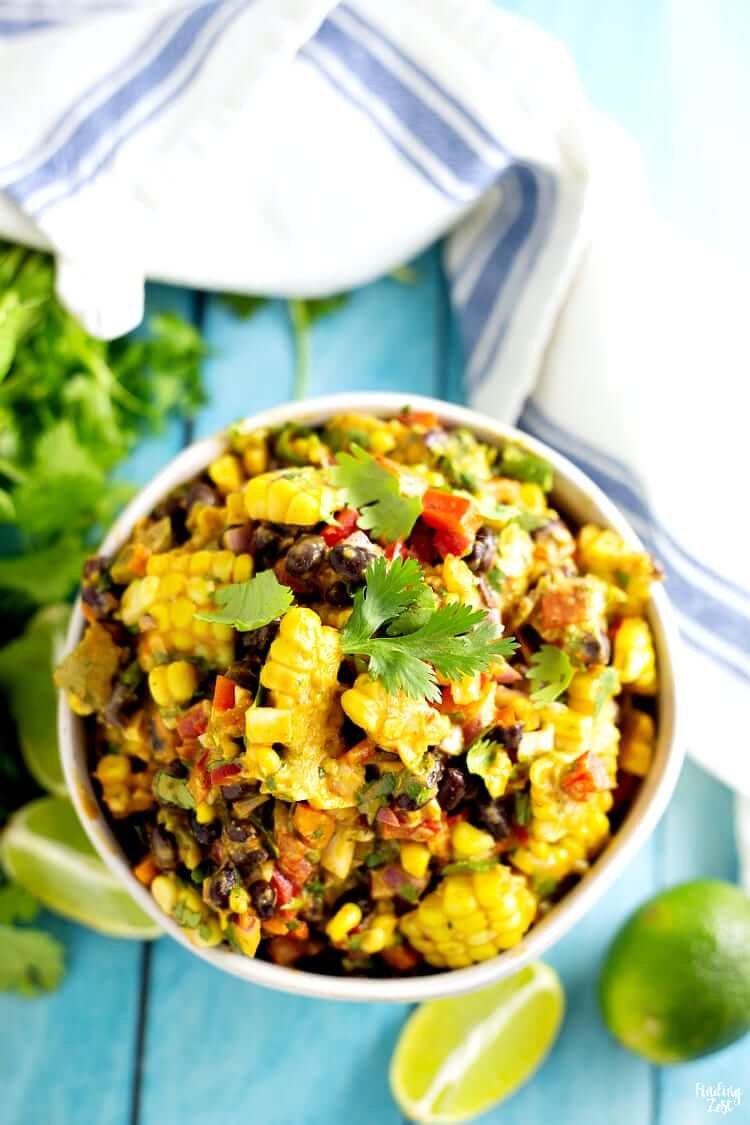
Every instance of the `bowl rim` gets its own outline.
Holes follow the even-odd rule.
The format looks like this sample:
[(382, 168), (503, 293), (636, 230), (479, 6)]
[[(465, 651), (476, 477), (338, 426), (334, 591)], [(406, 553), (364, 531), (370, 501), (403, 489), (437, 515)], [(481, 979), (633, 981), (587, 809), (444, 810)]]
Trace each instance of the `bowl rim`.
[[(620, 828), (583, 878), (514, 947), (491, 960), (460, 969), (448, 970), (421, 977), (373, 978), (332, 976), (279, 966), (219, 947), (200, 948), (192, 944), (179, 925), (162, 913), (146, 887), (136, 879), (98, 802), (87, 767), (83, 721), (71, 712), (63, 693), (59, 692), (58, 729), (61, 756), (67, 787), (86, 833), (103, 861), (146, 913), (175, 940), (206, 962), (243, 980), (293, 994), (326, 999), (361, 1001), (417, 1002), (470, 992), (515, 972), (542, 955), (568, 933), (608, 889), (653, 830), (666, 807), (679, 777), (685, 750), (680, 731), (680, 642), (674, 614), (664, 589), (654, 589), (647, 611), (656, 639), (660, 671), (659, 722), (656, 751), (652, 766)], [(555, 472), (555, 491), (570, 489), (592, 511), (588, 517), (619, 532), (630, 544), (643, 547), (627, 520), (594, 482), (556, 450), (510, 425), (470, 409), (430, 397), (393, 392), (344, 392), (275, 406), (238, 422), (240, 429), (275, 428), (289, 422), (317, 424), (333, 414), (348, 411), (390, 416), (408, 407), (433, 412), (450, 425), (463, 425), (491, 443), (511, 441), (549, 460)], [(137, 519), (147, 514), (172, 489), (201, 472), (226, 446), (226, 429), (188, 445), (138, 492), (113, 524), (98, 550), (108, 555), (123, 544)], [(85, 623), (79, 597), (75, 603), (66, 639), (65, 654), (77, 645)]]

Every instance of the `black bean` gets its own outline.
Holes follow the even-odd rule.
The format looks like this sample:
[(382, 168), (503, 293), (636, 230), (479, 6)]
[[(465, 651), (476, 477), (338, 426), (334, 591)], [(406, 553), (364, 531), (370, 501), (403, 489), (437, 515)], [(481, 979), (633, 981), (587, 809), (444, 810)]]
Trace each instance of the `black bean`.
[(410, 796), (406, 793), (402, 793), (396, 797), (394, 802), (397, 808), (406, 811), (414, 811), (420, 807), (419, 802), (415, 798)]
[(476, 813), (483, 826), (496, 840), (503, 839), (509, 836), (511, 831), (511, 816), (501, 800), (497, 799), (481, 803), (476, 806)]
[(206, 480), (199, 479), (192, 482), (187, 490), (186, 501), (188, 509), (195, 503), (199, 503), (206, 506), (220, 506), (220, 497), (218, 491)]
[(493, 564), (496, 547), (496, 538), (494, 532), (486, 526), (481, 526), (477, 532), (472, 550), (465, 560), (470, 569), (476, 573), (485, 573), (490, 570)]
[(208, 897), (211, 903), (219, 909), (226, 909), (229, 901), (229, 894), (232, 889), (240, 884), (239, 871), (233, 866), (223, 868), (211, 878), (208, 888)]
[(610, 658), (611, 648), (609, 637), (606, 633), (602, 632), (597, 634), (587, 634), (582, 638), (579, 648), (579, 655), (585, 664), (607, 664)]
[(321, 563), (325, 555), (326, 547), (325, 542), (321, 536), (314, 535), (301, 538), (289, 548), (285, 560), (285, 564), (287, 572), (296, 577), (307, 575)]
[(278, 532), (266, 525), (261, 523), (254, 530), (251, 547), (251, 552), (255, 558), (256, 570), (269, 569), (281, 554), (282, 537)]
[(226, 831), (227, 837), (234, 842), (244, 842), (248, 837), (248, 830), (239, 824), (231, 824), (227, 826)]
[(495, 741), (507, 750), (514, 751), (518, 750), (524, 729), (524, 723), (516, 723), (506, 726), (498, 726), (493, 729), (492, 734), (493, 741)]
[(257, 629), (240, 633), (240, 642), (243, 652), (264, 656), (276, 636), (281, 618)]
[(276, 894), (272, 886), (266, 881), (261, 879), (252, 883), (249, 889), (250, 896), (259, 919), (269, 919), (274, 912), (276, 903)]
[(178, 859), (177, 851), (173, 838), (157, 825), (153, 825), (149, 833), (149, 841), (152, 856), (157, 867), (161, 870), (176, 870)]
[(191, 811), (189, 815), (190, 831), (196, 841), (203, 846), (209, 846), (218, 836), (220, 832), (220, 826), (217, 820), (206, 823), (200, 823), (196, 818), (194, 812)]
[(334, 571), (349, 583), (358, 583), (363, 581), (365, 572), (374, 557), (373, 553), (362, 547), (344, 543), (340, 543), (333, 547), (329, 556), (329, 562)]
[(342, 581), (336, 581), (329, 586), (325, 592), (325, 600), (331, 605), (335, 607), (343, 607), (351, 604), (351, 598), (346, 584)]
[(451, 812), (459, 805), (466, 795), (466, 780), (461, 770), (455, 767), (448, 767), (444, 771), (438, 790), (437, 799), (440, 806), (444, 811)]
[(231, 801), (238, 800), (253, 795), (257, 789), (252, 783), (244, 782), (238, 782), (227, 785), (221, 787), (222, 794), (225, 799)]

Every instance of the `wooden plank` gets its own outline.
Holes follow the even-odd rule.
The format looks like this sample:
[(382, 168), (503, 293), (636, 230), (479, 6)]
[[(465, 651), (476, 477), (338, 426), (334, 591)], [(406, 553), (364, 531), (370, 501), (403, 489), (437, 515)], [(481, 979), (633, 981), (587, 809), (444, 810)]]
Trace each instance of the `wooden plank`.
[[(32, 1001), (11, 996), (0, 996), (0, 1086), (3, 1091), (3, 1121), (9, 1125), (35, 1122), (95, 1122), (99, 1125), (120, 1125), (129, 1120), (141, 973), (142, 943), (111, 939), (45, 914), (40, 923), (58, 935), (66, 947), (67, 974), (59, 991)], [(118, 476), (143, 484), (181, 448), (185, 428), (175, 421), (161, 434), (140, 444)], [(176, 311), (190, 318), (195, 300), (189, 292), (164, 286), (151, 286), (147, 295), (147, 316), (162, 310)]]
[[(401, 1119), (387, 1092), (387, 1066), (395, 1036), (407, 1010), (404, 1006), (347, 1005), (312, 1001), (271, 993), (222, 975), (167, 940), (155, 947), (147, 1016), (140, 1122), (144, 1125), (183, 1120), (230, 1120), (247, 1111), (271, 1125), (303, 1120), (306, 1125), (327, 1125), (347, 1112), (363, 1125), (393, 1125)], [(439, 278), (437, 254), (433, 250), (416, 262), (419, 284), (405, 285), (387, 279), (359, 289), (341, 310), (314, 325), (311, 390), (314, 395), (340, 390), (393, 388), (432, 394), (438, 390), (437, 299)], [(237, 319), (213, 296), (206, 301), (204, 330), (213, 352), (205, 370), (210, 402), (196, 422), (196, 435), (213, 432), (238, 417), (288, 398), (292, 386), (293, 350), (285, 306), (276, 301), (245, 322)]]
[[(729, 790), (689, 761), (685, 767), (675, 797), (664, 821), (660, 856), (660, 884), (666, 886), (698, 878), (712, 878), (737, 881), (737, 866), (733, 835), (733, 797)], [(746, 1038), (735, 1045), (709, 1057), (676, 1067), (659, 1068), (656, 1072), (658, 1125), (696, 1125), (705, 1121), (710, 1111), (708, 1099), (696, 1094), (696, 1085), (701, 1083), (705, 1086), (740, 1086), (750, 1073), (750, 1038)], [(731, 1121), (750, 1120), (750, 1113), (745, 1103), (731, 1112)], [(745, 1082), (745, 1099), (749, 1093)]]

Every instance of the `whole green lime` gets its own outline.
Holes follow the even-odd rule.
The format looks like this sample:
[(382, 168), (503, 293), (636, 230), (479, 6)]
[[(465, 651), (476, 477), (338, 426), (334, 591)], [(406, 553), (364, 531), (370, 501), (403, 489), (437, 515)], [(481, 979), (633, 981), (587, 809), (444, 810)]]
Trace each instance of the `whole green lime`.
[(721, 1049), (750, 1031), (750, 898), (737, 887), (721, 881), (705, 880), (681, 884), (652, 898), (629, 918), (610, 946), (601, 972), (599, 994), (603, 1016), (609, 1030), (627, 1047), (654, 1062), (662, 1064), (686, 1061)]

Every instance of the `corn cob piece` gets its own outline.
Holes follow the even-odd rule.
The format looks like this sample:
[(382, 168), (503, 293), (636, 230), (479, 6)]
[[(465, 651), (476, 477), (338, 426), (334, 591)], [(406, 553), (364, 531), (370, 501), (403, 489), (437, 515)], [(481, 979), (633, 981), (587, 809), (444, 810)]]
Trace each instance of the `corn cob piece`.
[(252, 519), (306, 526), (311, 526), (329, 517), (335, 506), (335, 491), (325, 483), (324, 471), (309, 468), (293, 468), (264, 473), (251, 479), (245, 487), (244, 496), (247, 513)]
[(539, 709), (542, 722), (551, 724), (554, 730), (554, 747), (556, 754), (568, 761), (572, 761), (590, 750), (594, 722), (591, 716), (581, 714), (558, 702), (552, 702)]
[(212, 594), (229, 583), (246, 581), (253, 573), (253, 560), (248, 554), (236, 555), (229, 551), (200, 550), (193, 552), (175, 550), (151, 556), (145, 576), (130, 583), (122, 598), (120, 614), (124, 624), (137, 627), (142, 635), (139, 647), (139, 660), (144, 670), (150, 670), (166, 656), (181, 655), (198, 657), (215, 667), (225, 667), (232, 662), (234, 651), (234, 634), (231, 625), (197, 620), (196, 611), (214, 609)]
[(244, 479), (241, 462), (238, 457), (230, 453), (226, 453), (212, 462), (208, 469), (208, 475), (223, 495), (238, 491), (242, 486)]
[(133, 772), (131, 758), (124, 753), (105, 754), (99, 761), (94, 773), (102, 788), (102, 797), (114, 819), (121, 819), (138, 812), (143, 812), (152, 807), (155, 802), (152, 790), (154, 767), (150, 766), (139, 772)]
[(647, 621), (641, 617), (625, 617), (617, 630), (615, 637), (613, 663), (623, 683), (639, 693), (651, 695), (655, 693), (657, 684), (655, 651), (651, 631)]
[[(347, 802), (330, 791), (326, 778), (326, 768), (332, 764), (332, 754), (340, 749), (339, 741), (338, 670), (341, 657), (338, 631), (322, 625), (317, 614), (311, 609), (294, 607), (283, 616), (278, 635), (272, 644), (260, 677), (262, 685), (269, 690), (271, 705), (250, 708), (246, 713), (245, 741), (246, 745), (245, 765), (250, 774), (270, 784), (270, 790), (290, 800), (307, 800), (316, 808), (342, 808)], [(285, 749), (277, 770), (269, 773), (274, 742), (282, 744)]]
[(539, 839), (555, 842), (568, 835), (580, 835), (587, 839), (598, 837), (603, 830), (608, 830), (607, 812), (612, 804), (612, 796), (608, 789), (596, 790), (588, 795), (585, 800), (575, 800), (567, 795), (562, 785), (562, 781), (571, 766), (554, 752), (534, 759), (529, 771), (532, 816), (531, 833)]
[(489, 959), (518, 943), (528, 929), (536, 914), (537, 902), (524, 877), (513, 873), (506, 865), (498, 864), (485, 871), (445, 876), (436, 889), (424, 898), (415, 910), (403, 916), (400, 921), (401, 931), (429, 964), (438, 967), (458, 968)]
[(586, 848), (582, 838), (568, 835), (553, 843), (535, 837), (531, 834), (525, 844), (512, 852), (509, 858), (512, 864), (531, 878), (539, 881), (550, 879), (558, 881), (573, 873), (582, 873), (587, 867)]
[(609, 529), (602, 529), (592, 525), (584, 525), (578, 534), (578, 554), (582, 568), (616, 586), (623, 591), (626, 599), (623, 609), (625, 613), (636, 614), (642, 611), (649, 598), (651, 584), (659, 577), (659, 571), (654, 562), (647, 553), (637, 551), (627, 545), (618, 533)]
[(394, 694), (388, 693), (380, 682), (363, 673), (357, 679), (354, 685), (343, 694), (341, 704), (347, 716), (366, 731), (373, 741), (383, 748), (398, 753), (405, 766), (411, 768), (418, 764), (429, 746), (439, 744), (450, 732), (450, 721), (447, 716), (441, 715), (425, 701), (412, 699), (401, 692)]
[(569, 708), (581, 714), (593, 716), (597, 710), (601, 713), (604, 704), (620, 693), (620, 684), (616, 669), (610, 666), (595, 665), (583, 670), (577, 670), (573, 676), (567, 692)]

